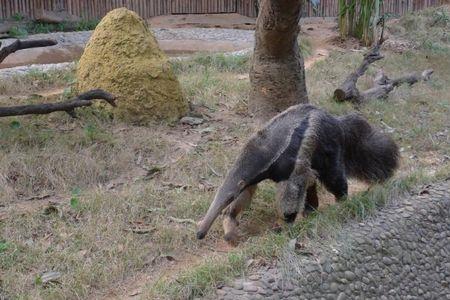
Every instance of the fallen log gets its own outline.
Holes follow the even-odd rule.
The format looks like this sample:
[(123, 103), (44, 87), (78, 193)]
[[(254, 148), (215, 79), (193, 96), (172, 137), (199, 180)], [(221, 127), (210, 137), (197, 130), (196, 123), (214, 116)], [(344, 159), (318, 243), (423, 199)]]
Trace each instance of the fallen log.
[(396, 87), (402, 84), (407, 84), (412, 85), (421, 80), (425, 81), (429, 80), (434, 70), (430, 69), (424, 70), (421, 74), (413, 73), (408, 74), (395, 79), (391, 79), (384, 74), (383, 70), (380, 70), (374, 78), (374, 86), (367, 90), (360, 92), (356, 85), (359, 78), (364, 75), (371, 64), (385, 57), (380, 52), (381, 46), (385, 40), (384, 35), (385, 22), (384, 18), (380, 18), (379, 23), (382, 29), (380, 37), (375, 46), (371, 48), (367, 54), (365, 54), (362, 62), (355, 71), (350, 74), (344, 81), (334, 92), (334, 100), (340, 102), (347, 101), (352, 102), (355, 104), (360, 104), (371, 99), (380, 98), (384, 98)]
[(383, 58), (383, 57), (380, 53), (380, 48), (383, 41), (381, 38), (380, 40), (364, 57), (363, 61), (357, 69), (346, 78), (339, 88), (334, 91), (334, 99), (339, 102), (348, 101), (356, 104), (360, 104), (370, 99), (385, 98), (394, 88), (404, 84), (412, 85), (420, 81), (429, 81), (434, 70), (430, 69), (425, 70), (421, 73), (414, 72), (391, 80), (381, 69), (374, 78), (374, 86), (367, 90), (360, 92), (356, 85), (358, 80), (367, 70), (370, 64)]
[(404, 84), (412, 85), (420, 81), (427, 81), (430, 79), (434, 69), (428, 69), (420, 73), (411, 73), (400, 77), (395, 79), (391, 79), (384, 74), (383, 70), (380, 70), (377, 74), (374, 80), (374, 87), (360, 93), (360, 102), (369, 100), (367, 99), (383, 98), (387, 97), (388, 93), (392, 91), (394, 88)]
[(54, 40), (48, 39), (41, 39), (37, 40), (25, 40), (27, 41), (17, 40), (15, 41), (9, 45), (2, 48), (1, 47), (1, 41), (0, 44), (0, 64), (4, 59), (5, 61), (6, 57), (15, 52), (21, 50), (30, 48), (45, 47), (56, 45), (58, 43)]
[(357, 80), (363, 75), (364, 75), (370, 65), (370, 64), (383, 58), (383, 57), (380, 53), (380, 49), (382, 44), (384, 40), (380, 39), (378, 43), (365, 55), (363, 60), (356, 70), (349, 75), (347, 77), (341, 85), (341, 86), (334, 91), (334, 96), (335, 100), (339, 102), (348, 101), (353, 101), (351, 102), (359, 101), (360, 93), (356, 86)]
[(67, 113), (73, 117), (76, 117), (75, 112), (75, 108), (90, 106), (94, 103), (92, 100), (99, 99), (105, 100), (106, 102), (115, 107), (115, 97), (112, 95), (100, 89), (95, 89), (79, 95), (71, 100), (60, 102), (52, 103), (36, 104), (20, 106), (4, 107), (0, 107), (0, 117), (13, 116), (33, 114), (48, 114), (57, 111), (63, 111)]
[(68, 11), (64, 10), (55, 10), (35, 9), (35, 20), (40, 22), (57, 24), (65, 22), (71, 23), (72, 22), (78, 22), (82, 19), (78, 17), (69, 13)]

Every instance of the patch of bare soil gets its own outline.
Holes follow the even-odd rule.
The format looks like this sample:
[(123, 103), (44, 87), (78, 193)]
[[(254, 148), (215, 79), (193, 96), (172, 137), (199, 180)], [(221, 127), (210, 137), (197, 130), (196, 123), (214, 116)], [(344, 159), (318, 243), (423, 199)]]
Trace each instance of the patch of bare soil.
[(312, 67), (312, 65), (318, 61), (322, 60), (329, 56), (330, 51), (338, 47), (332, 42), (338, 37), (337, 27), (335, 22), (331, 22), (326, 20), (312, 20), (309, 22), (301, 25), (301, 35), (307, 36), (310, 41), (313, 51), (312, 55), (305, 59), (305, 68), (308, 69)]
[(177, 253), (177, 255), (171, 256), (162, 255), (151, 259), (152, 262), (161, 261), (158, 265), (141, 272), (130, 278), (128, 278), (117, 287), (100, 299), (106, 300), (119, 299), (138, 299), (143, 292), (144, 288), (150, 286), (163, 278), (168, 279), (174, 278), (182, 271), (201, 263), (205, 257), (213, 258), (212, 257), (224, 256), (235, 248), (223, 240), (218, 240), (214, 243), (213, 243), (207, 247), (203, 247), (195, 253)]
[(255, 27), (256, 19), (248, 17), (235, 13), (228, 14), (190, 14), (174, 15), (158, 16), (148, 19), (148, 23), (153, 27), (160, 28), (190, 28), (194, 27), (201, 28), (218, 28), (241, 29), (254, 29)]
[(247, 42), (218, 41), (194, 40), (160, 40), (159, 44), (161, 48), (167, 55), (172, 56), (191, 54), (202, 52), (229, 52), (236, 51), (248, 48), (253, 46), (253, 43)]

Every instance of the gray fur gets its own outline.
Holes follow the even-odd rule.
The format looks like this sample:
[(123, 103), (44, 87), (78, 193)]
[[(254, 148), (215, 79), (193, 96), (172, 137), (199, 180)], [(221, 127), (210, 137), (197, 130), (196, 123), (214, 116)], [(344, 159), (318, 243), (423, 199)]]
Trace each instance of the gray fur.
[[(228, 173), (205, 217), (201, 222), (197, 234), (197, 238), (203, 238), (218, 215), (244, 191), (247, 187), (257, 185), (261, 180), (270, 179), (278, 183), (278, 193), (283, 215), (289, 220), (303, 209), (303, 204), (307, 188), (314, 183), (316, 177), (339, 199), (347, 195), (347, 184), (346, 177), (349, 176), (371, 182), (383, 181), (392, 175), (398, 165), (398, 152), (397, 147), (391, 139), (382, 133), (375, 130), (360, 116), (353, 114), (338, 118), (333, 117), (324, 111), (311, 105), (296, 105), (276, 116), (263, 128), (251, 137)], [(236, 215), (228, 217), (235, 219)]]

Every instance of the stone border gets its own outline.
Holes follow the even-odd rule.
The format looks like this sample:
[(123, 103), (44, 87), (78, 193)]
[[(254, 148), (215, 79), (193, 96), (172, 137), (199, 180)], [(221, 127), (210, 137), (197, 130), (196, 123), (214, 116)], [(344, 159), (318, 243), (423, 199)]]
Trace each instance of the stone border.
[(375, 217), (363, 223), (350, 224), (345, 227), (333, 243), (321, 246), (318, 255), (306, 256), (298, 254), (293, 251), (287, 251), (276, 264), (255, 270), (249, 277), (236, 279), (233, 284), (218, 289), (215, 299), (356, 299), (450, 299), (450, 180), (429, 186), (417, 195), (398, 200), (384, 208)]

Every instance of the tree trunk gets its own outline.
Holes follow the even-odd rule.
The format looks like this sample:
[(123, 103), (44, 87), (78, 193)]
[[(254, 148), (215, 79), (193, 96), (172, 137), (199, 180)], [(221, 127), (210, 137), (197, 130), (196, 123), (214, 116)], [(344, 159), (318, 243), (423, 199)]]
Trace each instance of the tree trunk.
[(255, 45), (252, 66), (250, 72), (251, 89), (249, 103), (249, 109), (260, 121), (265, 121), (291, 106), (301, 103), (307, 103), (308, 101), (305, 79), (304, 63), (298, 45), (299, 22), (302, 3), (302, 0), (262, 0), (256, 24)]

